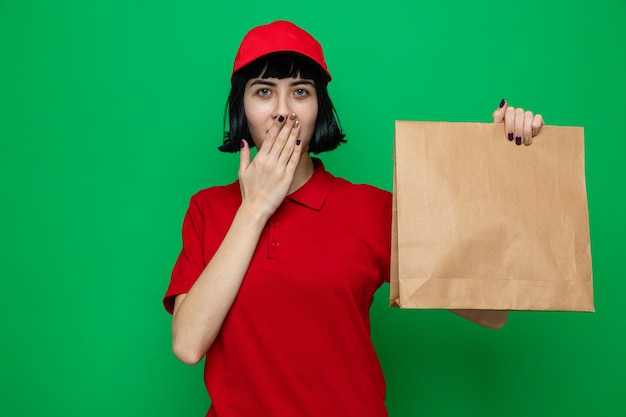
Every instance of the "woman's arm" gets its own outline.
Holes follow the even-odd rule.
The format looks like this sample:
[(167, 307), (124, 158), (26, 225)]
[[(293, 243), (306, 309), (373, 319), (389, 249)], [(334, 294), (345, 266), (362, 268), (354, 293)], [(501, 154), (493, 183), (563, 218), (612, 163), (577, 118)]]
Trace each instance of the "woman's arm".
[(452, 313), (488, 328), (497, 329), (502, 328), (506, 323), (510, 312), (501, 310), (467, 310), (457, 309), (455, 310), (450, 310)]
[(243, 281), (263, 229), (267, 221), (288, 194), (301, 153), (301, 146), (296, 143), (299, 129), (293, 120), (281, 121), (276, 120), (266, 137), (254, 160), (250, 162), (250, 150), (246, 141), (242, 141), (239, 174), (242, 196), (242, 202), (222, 243), (210, 261), (187, 294), (178, 295), (175, 300), (172, 323), (172, 344), (175, 355), (184, 363), (195, 364), (200, 361), (215, 339)]
[[(544, 124), (543, 117), (530, 111), (525, 111), (520, 108), (509, 107), (507, 102), (503, 99), (498, 108), (492, 113), (493, 123), (503, 123), (504, 127), (504, 133), (508, 140), (513, 141), (518, 145), (524, 144), (529, 145), (532, 143), (533, 137), (538, 135), (541, 128)], [(460, 316), (485, 327), (497, 329), (503, 327), (506, 323), (508, 318), (509, 312), (500, 310), (468, 310), (459, 309), (450, 311)]]

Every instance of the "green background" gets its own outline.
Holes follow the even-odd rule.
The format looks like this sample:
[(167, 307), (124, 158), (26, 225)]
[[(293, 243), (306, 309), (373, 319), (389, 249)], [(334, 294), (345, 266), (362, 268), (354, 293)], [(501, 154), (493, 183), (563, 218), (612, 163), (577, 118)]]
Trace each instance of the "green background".
[(391, 416), (626, 416), (626, 344), (623, 302), (626, 292), (623, 236), (626, 232), (624, 105), (626, 64), (626, 1), (383, 1), (367, 3), (332, 0), (272, 3), (246, 0), (236, 2), (141, 0), (42, 1), (0, 0), (0, 237), (0, 286), (3, 326), (0, 347), (0, 413), (4, 416), (202, 416), (209, 404), (201, 377), (201, 366), (189, 367), (175, 360), (170, 349), (170, 318), (160, 305), (180, 244), (180, 228), (190, 195), (203, 187), (234, 181), (239, 157), (218, 152), (231, 66), (238, 43), (249, 28), (277, 19), (290, 19), (314, 34), (323, 44), (334, 80), (329, 89), (350, 142), (322, 158), (333, 174), (391, 189), (393, 120), (487, 121), (501, 99), (543, 114), (549, 124), (584, 126), (596, 304), (597, 313), (514, 312), (504, 330), (486, 330), (444, 311), (404, 311), (387, 308), (388, 286), (378, 292), (372, 311), (372, 333), (388, 382), (387, 404)]

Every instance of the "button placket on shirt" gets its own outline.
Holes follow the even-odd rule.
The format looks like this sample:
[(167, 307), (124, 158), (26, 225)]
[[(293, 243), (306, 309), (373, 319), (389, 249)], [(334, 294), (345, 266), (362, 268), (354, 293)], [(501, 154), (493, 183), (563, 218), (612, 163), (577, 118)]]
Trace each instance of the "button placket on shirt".
[(268, 252), (268, 259), (274, 259), (278, 257), (280, 245), (280, 231), (281, 221), (280, 208), (276, 212), (270, 219), (268, 223), (269, 227)]

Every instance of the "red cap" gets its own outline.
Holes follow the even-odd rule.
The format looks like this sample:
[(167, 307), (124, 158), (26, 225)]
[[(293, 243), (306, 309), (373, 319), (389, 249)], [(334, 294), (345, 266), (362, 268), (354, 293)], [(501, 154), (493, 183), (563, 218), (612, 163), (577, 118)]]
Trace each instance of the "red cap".
[(233, 69), (233, 74), (237, 71), (259, 58), (270, 53), (281, 52), (294, 52), (305, 56), (312, 60), (319, 65), (328, 76), (330, 82), (331, 76), (327, 68), (320, 43), (308, 33), (291, 22), (285, 21), (276, 21), (269, 24), (253, 28), (246, 34), (241, 43), (235, 58)]

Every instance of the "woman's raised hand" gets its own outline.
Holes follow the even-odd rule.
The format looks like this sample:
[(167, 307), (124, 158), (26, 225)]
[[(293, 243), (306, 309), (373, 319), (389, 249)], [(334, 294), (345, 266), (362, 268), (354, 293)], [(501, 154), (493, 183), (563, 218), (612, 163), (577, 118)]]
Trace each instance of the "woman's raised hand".
[(544, 123), (543, 117), (539, 114), (519, 108), (510, 107), (504, 98), (500, 104), (499, 108), (494, 111), (492, 115), (494, 124), (504, 122), (504, 132), (509, 141), (514, 141), (518, 145), (524, 144), (531, 145), (534, 136), (537, 136)]
[(267, 132), (254, 159), (250, 161), (250, 147), (246, 140), (241, 141), (239, 176), (242, 197), (244, 204), (251, 204), (259, 211), (258, 213), (267, 217), (271, 216), (282, 202), (288, 193), (301, 155), (302, 146), (298, 137), (299, 131), (299, 122), (295, 113), (285, 116), (279, 116)]

